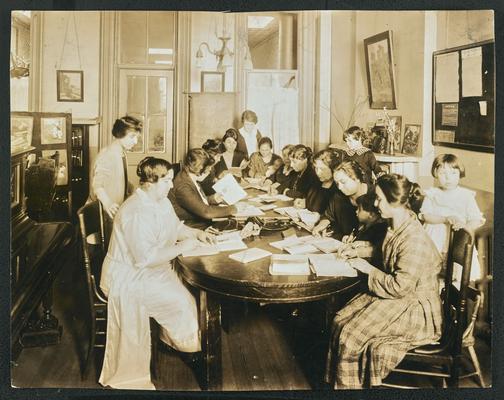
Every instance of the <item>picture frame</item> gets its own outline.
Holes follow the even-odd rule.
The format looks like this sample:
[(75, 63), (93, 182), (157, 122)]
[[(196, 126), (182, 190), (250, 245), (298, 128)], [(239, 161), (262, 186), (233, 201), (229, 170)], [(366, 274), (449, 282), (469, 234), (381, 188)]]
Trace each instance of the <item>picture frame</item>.
[(57, 102), (84, 102), (84, 94), (83, 71), (79, 70), (57, 70)]
[(400, 116), (389, 116), (391, 124), (394, 126), (394, 151), (397, 152), (401, 152), (402, 146), (401, 140), (402, 124), (402, 117)]
[(416, 155), (418, 150), (418, 145), (420, 140), (421, 132), (421, 124), (405, 124), (405, 126), (403, 138), (402, 153), (412, 155)]
[(389, 30), (370, 37), (364, 40), (365, 60), (368, 85), (369, 104), (371, 109), (382, 109), (385, 107), (388, 109), (397, 109), (393, 50), (392, 31)]
[(225, 72), (205, 71), (201, 71), (201, 92), (212, 93), (217, 93), (225, 91)]
[(56, 186), (64, 186), (68, 185), (69, 181), (68, 174), (69, 176), (69, 169), (67, 153), (67, 149), (54, 149), (50, 150), (42, 150), (42, 157), (55, 160), (55, 165), (57, 173), (56, 178)]
[(63, 117), (40, 117), (40, 145), (66, 144), (66, 119)]
[(26, 149), (30, 147), (32, 142), (34, 121), (33, 116), (24, 116), (18, 115), (14, 116), (12, 114), (10, 119), (11, 125), (10, 135), (11, 139), (11, 153), (12, 153)]

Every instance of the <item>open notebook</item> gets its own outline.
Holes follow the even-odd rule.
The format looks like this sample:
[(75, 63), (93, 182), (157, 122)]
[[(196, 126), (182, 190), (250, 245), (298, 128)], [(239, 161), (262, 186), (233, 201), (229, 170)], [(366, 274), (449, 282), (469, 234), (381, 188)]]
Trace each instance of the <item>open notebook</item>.
[(309, 255), (309, 260), (312, 266), (313, 270), (317, 276), (333, 276), (356, 277), (358, 272), (353, 268), (350, 265), (345, 259), (339, 257), (335, 254), (317, 254), (315, 255)]
[(308, 260), (308, 256), (304, 255), (280, 254), (275, 254), (271, 256), (271, 263), (269, 269), (270, 275), (310, 275), (311, 272)]

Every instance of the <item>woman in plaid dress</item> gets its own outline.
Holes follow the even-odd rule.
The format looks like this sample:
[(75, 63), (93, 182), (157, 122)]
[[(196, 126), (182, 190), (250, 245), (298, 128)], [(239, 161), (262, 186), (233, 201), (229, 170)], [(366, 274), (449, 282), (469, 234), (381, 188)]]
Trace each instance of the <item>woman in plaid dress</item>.
[(419, 191), (418, 185), (410, 183), (405, 177), (396, 174), (381, 176), (377, 182), (376, 193), (377, 197), (376, 204), (382, 216), (392, 221), (383, 244), (383, 271), (358, 258), (349, 260), (351, 266), (368, 276), (368, 291), (357, 296), (336, 314), (333, 323), (325, 377), (327, 383), (334, 383), (335, 389), (380, 386), (382, 381), (401, 360), (409, 349), (435, 341), (441, 336), (442, 310), (438, 287), (437, 276), (441, 266), (441, 259), (434, 244), (425, 232), (415, 215), (410, 209), (409, 204)]

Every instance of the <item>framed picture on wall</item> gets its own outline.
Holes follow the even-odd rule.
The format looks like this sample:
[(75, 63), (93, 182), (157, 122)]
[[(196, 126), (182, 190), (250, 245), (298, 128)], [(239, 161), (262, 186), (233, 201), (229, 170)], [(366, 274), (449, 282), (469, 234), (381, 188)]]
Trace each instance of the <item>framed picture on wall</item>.
[(402, 153), (407, 154), (414, 155), (417, 153), (419, 141), (420, 139), (421, 125), (417, 124), (405, 124), (405, 127), (403, 140)]
[(369, 103), (371, 109), (381, 109), (385, 107), (389, 109), (396, 109), (396, 98), (395, 83), (394, 64), (392, 40), (392, 31), (386, 31), (365, 39), (364, 44), (366, 69), (368, 85)]
[(40, 120), (40, 140), (42, 145), (61, 144), (66, 143), (66, 119), (63, 117), (42, 117)]
[(83, 102), (84, 100), (83, 71), (71, 70), (57, 70), (57, 101), (62, 102)]
[(225, 72), (203, 71), (201, 73), (201, 92), (224, 92), (225, 86)]
[(22, 150), (30, 147), (32, 142), (33, 130), (33, 116), (11, 116), (11, 152)]

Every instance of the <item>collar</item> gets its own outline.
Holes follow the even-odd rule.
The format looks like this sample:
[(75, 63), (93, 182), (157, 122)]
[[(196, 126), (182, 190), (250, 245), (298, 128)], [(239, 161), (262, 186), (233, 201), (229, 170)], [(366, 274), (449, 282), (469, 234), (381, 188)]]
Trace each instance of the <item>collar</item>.
[(150, 198), (148, 194), (142, 189), (139, 186), (136, 190), (136, 193), (140, 199), (142, 203), (143, 203), (146, 205), (157, 206), (155, 207), (159, 206), (159, 204)]
[(360, 156), (361, 155), (369, 151), (372, 151), (368, 148), (363, 146), (356, 149), (348, 149), (350, 148), (345, 149), (345, 153), (346, 152), (348, 156), (352, 156), (356, 154)]

